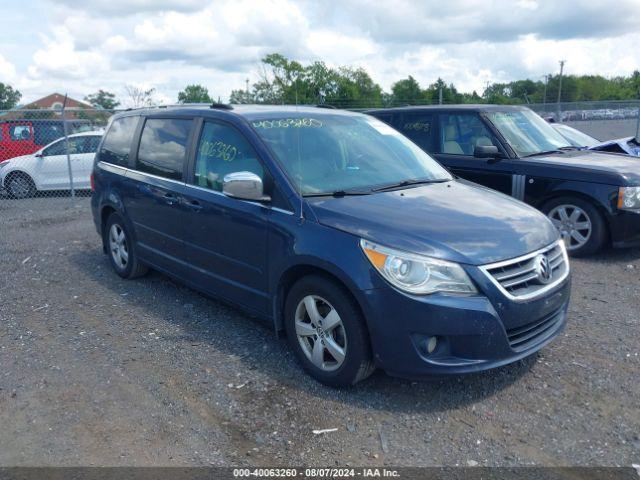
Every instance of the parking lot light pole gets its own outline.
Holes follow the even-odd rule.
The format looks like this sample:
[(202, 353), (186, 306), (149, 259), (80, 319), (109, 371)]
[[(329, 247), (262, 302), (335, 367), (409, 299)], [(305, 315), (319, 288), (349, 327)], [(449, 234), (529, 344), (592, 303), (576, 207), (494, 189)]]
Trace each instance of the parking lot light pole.
[(557, 117), (556, 121), (560, 123), (562, 123), (561, 101), (562, 81), (563, 73), (563, 68), (566, 61), (567, 60), (561, 60), (560, 62), (559, 60), (560, 68), (559, 81), (557, 101)]
[(62, 115), (63, 129), (65, 141), (65, 146), (67, 161), (69, 179), (70, 183), (70, 187), (71, 197), (75, 199), (75, 191), (74, 187), (71, 161), (69, 149), (68, 132), (68, 128), (66, 118), (66, 114), (67, 94), (65, 94), (62, 110)]

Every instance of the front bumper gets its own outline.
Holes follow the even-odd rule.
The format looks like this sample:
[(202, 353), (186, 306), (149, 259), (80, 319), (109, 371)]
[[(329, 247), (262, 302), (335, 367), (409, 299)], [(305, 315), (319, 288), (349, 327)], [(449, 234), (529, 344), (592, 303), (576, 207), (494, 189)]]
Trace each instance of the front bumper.
[(612, 246), (615, 248), (624, 248), (640, 246), (640, 213), (636, 213), (628, 211), (620, 211), (616, 215), (609, 216), (609, 222), (611, 233)]
[[(493, 300), (486, 296), (467, 296), (435, 295), (420, 297), (404, 294), (390, 287), (365, 292), (365, 307), (376, 363), (390, 375), (408, 378), (419, 378), (447, 374), (461, 374), (477, 372), (505, 365), (531, 355), (546, 345), (565, 328), (570, 292), (570, 277), (543, 297), (526, 302), (514, 303), (490, 290), (486, 290)], [(438, 344), (433, 352), (428, 353), (428, 340), (435, 336)]]

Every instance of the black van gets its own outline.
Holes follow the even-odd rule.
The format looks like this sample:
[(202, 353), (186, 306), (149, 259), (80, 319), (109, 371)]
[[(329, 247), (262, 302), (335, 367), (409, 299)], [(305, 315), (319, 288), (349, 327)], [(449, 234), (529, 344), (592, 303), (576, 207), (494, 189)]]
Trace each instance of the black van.
[(439, 105), (366, 111), (397, 129), (434, 157), (458, 176), (502, 192), (524, 201), (543, 211), (560, 231), (570, 255), (579, 256), (595, 253), (607, 244), (617, 247), (640, 246), (640, 160), (631, 156), (581, 150), (574, 147), (539, 116), (528, 108), (519, 106), (485, 105)]

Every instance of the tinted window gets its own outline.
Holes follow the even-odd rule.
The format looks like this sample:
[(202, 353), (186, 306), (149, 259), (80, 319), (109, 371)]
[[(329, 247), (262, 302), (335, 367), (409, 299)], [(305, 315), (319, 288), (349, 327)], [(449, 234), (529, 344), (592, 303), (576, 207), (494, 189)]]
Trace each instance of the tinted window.
[(181, 180), (186, 157), (187, 143), (192, 121), (191, 119), (148, 119), (145, 123), (140, 141), (136, 168), (141, 171), (160, 176), (177, 180)]
[(485, 125), (480, 117), (477, 113), (470, 113), (468, 114), (445, 114), (440, 116), (440, 125), (441, 153), (474, 156), (474, 151), (476, 146), (488, 146), (492, 145), (499, 146), (494, 136)]
[(113, 121), (105, 137), (100, 153), (100, 160), (106, 162), (124, 166), (128, 166), (131, 146), (139, 116), (131, 116), (117, 119)]
[(200, 186), (221, 191), (224, 176), (230, 173), (244, 171), (255, 173), (264, 181), (264, 170), (258, 158), (256, 153), (242, 134), (232, 127), (215, 123), (205, 122), (198, 146), (195, 170), (195, 183)]
[[(64, 135), (64, 127), (62, 122), (57, 122), (52, 121), (48, 122), (40, 122), (34, 123), (34, 131), (35, 143), (39, 145), (46, 145), (56, 140)], [(68, 129), (68, 133), (76, 133), (70, 126)]]
[(433, 151), (433, 115), (417, 114), (408, 114), (403, 116), (403, 120), (398, 130), (418, 145), (427, 151)]

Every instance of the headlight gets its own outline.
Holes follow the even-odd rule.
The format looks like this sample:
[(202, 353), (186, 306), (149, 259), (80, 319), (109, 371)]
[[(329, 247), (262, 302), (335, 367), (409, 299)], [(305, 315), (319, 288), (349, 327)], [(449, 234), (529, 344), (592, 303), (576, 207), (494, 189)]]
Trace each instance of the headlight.
[(618, 208), (624, 210), (631, 210), (640, 211), (640, 187), (636, 186), (637, 187), (620, 187), (619, 190), (618, 204)]
[(399, 289), (410, 293), (423, 295), (438, 292), (461, 293), (477, 293), (476, 288), (460, 265), (451, 262), (399, 251), (386, 247), (381, 246), (361, 238), (361, 247), (369, 260), (388, 282)]

